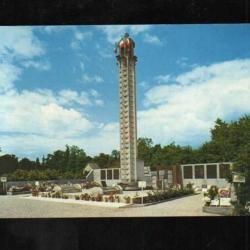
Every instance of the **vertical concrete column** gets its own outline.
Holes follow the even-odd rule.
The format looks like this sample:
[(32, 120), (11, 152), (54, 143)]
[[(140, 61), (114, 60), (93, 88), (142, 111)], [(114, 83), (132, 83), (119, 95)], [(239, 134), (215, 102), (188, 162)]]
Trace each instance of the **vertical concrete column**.
[(217, 173), (217, 178), (215, 179), (219, 179), (220, 178), (219, 173), (219, 163), (215, 164), (218, 166), (216, 167)]
[(181, 173), (182, 183), (184, 179), (184, 168), (181, 164)]
[(204, 164), (204, 179), (207, 180), (207, 164)]
[(195, 179), (195, 167), (196, 166), (192, 165), (192, 179)]
[(105, 179), (107, 180), (107, 169), (105, 169), (105, 176), (106, 178)]

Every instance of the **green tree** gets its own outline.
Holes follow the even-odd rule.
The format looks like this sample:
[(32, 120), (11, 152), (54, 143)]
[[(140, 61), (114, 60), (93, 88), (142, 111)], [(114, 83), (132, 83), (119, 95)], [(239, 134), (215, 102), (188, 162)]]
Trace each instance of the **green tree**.
[(245, 175), (245, 183), (240, 183), (240, 184), (236, 190), (236, 193), (240, 202), (240, 204), (245, 205), (246, 201), (250, 201), (250, 141), (249, 143), (241, 147), (241, 149), (238, 155), (237, 156), (235, 163), (233, 166), (233, 171), (241, 173), (244, 177)]
[(146, 138), (146, 137), (144, 138), (138, 138), (137, 143), (137, 154), (139, 159), (143, 160), (145, 165), (149, 165), (151, 161), (152, 153), (153, 142), (151, 138)]
[(0, 156), (0, 174), (13, 172), (14, 171), (18, 168), (18, 158), (14, 155), (6, 154), (2, 156)]

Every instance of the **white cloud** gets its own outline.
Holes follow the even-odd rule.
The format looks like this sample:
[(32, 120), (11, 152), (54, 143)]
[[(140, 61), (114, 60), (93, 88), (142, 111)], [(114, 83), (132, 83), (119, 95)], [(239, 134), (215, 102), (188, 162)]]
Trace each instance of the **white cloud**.
[[(186, 57), (183, 57), (179, 58), (176, 62), (176, 64), (182, 67), (188, 66), (188, 62), (187, 64), (188, 60), (188, 58)], [(197, 66), (196, 64), (195, 66)]]
[(13, 58), (13, 57), (30, 58), (41, 55), (44, 53), (44, 48), (43, 48), (41, 43), (36, 37), (33, 33), (33, 31), (31, 27), (26, 27), (24, 26), (20, 27), (16, 27), (12, 26), (14, 27), (0, 27), (0, 55), (3, 56), (7, 56)]
[(84, 62), (80, 62), (80, 66), (81, 70), (85, 70), (85, 66)]
[[(83, 113), (81, 109), (84, 106), (102, 106), (103, 102), (100, 98), (99, 93), (93, 89), (87, 92), (79, 92), (69, 89), (64, 89), (56, 93), (48, 89), (24, 90), (18, 91), (14, 83), (20, 78), (23, 69), (13, 65), (17, 62), (25, 68), (32, 67), (41, 70), (48, 70), (50, 67), (50, 63), (46, 61), (35, 61), (34, 57), (43, 55), (45, 51), (38, 39), (34, 36), (32, 28), (25, 27), (7, 28), (0, 28), (0, 34), (1, 38), (0, 45), (0, 119), (1, 123), (0, 130), (0, 136), (1, 146), (6, 153), (15, 153), (19, 155), (35, 157), (41, 155), (41, 152), (48, 153), (59, 148), (63, 148), (65, 144), (75, 144), (85, 148), (89, 144), (90, 151), (99, 152), (98, 142), (103, 149), (103, 144), (99, 141), (104, 140), (108, 141), (107, 137), (112, 133), (109, 131), (102, 133), (102, 127), (97, 123), (92, 122), (87, 114)], [(90, 76), (86, 75), (85, 79), (89, 82), (101, 82), (104, 80), (99, 76)], [(105, 145), (105, 151), (114, 146), (115, 137)], [(82, 33), (76, 33), (75, 39), (82, 41), (84, 38)], [(83, 71), (85, 66), (82, 62), (80, 66)], [(93, 136), (89, 136), (90, 130), (93, 130)], [(46, 32), (53, 32), (53, 28), (48, 31)], [(81, 107), (77, 107), (74, 105), (80, 105)]]
[(119, 40), (124, 34), (126, 32), (127, 32), (132, 36), (138, 35), (138, 34), (146, 31), (150, 29), (152, 27), (149, 25), (100, 25), (96, 27), (101, 30), (106, 35), (108, 42), (112, 43), (113, 44)]
[(53, 34), (53, 33), (62, 31), (68, 29), (72, 29), (72, 27), (71, 26), (59, 25), (51, 25), (49, 26), (45, 26), (41, 27), (41, 30), (49, 34)]
[(101, 106), (101, 108), (104, 104), (103, 100), (99, 99), (98, 99), (94, 100), (94, 101), (97, 106)]
[(89, 91), (92, 96), (94, 97), (98, 97), (101, 95), (94, 89), (90, 89)]
[(161, 45), (162, 43), (160, 39), (156, 35), (152, 35), (148, 33), (146, 33), (143, 38), (143, 42), (157, 45)]
[(26, 68), (34, 68), (38, 70), (45, 71), (50, 70), (51, 66), (51, 64), (47, 61), (37, 61), (27, 60), (29, 61), (24, 61), (22, 65)]
[(5, 132), (9, 132), (35, 134), (40, 134), (46, 136), (54, 136), (62, 134), (71, 136), (88, 131), (91, 127), (91, 123), (80, 113), (72, 108), (65, 108), (57, 102), (56, 98), (50, 91), (36, 92), (24, 91), (20, 93), (14, 90), (12, 90), (1, 96), (2, 104), (0, 107), (1, 126), (0, 131)]
[(88, 93), (83, 91), (78, 94), (78, 92), (68, 89), (64, 89), (59, 92), (59, 97), (58, 99), (60, 104), (69, 104), (76, 103), (82, 105), (91, 105), (92, 103), (89, 97)]
[(90, 76), (89, 75), (85, 73), (82, 77), (82, 81), (85, 83), (91, 83), (93, 82), (100, 83), (104, 81), (102, 77), (98, 75)]
[(180, 75), (176, 77), (176, 83), (169, 85), (162, 85), (151, 88), (145, 95), (145, 107), (152, 106), (149, 108), (138, 112), (138, 131), (140, 136), (152, 137), (155, 142), (168, 143), (174, 141), (183, 145), (191, 144), (197, 145), (209, 139), (210, 128), (212, 128), (215, 121), (218, 117), (229, 120), (237, 118), (242, 115), (250, 112), (249, 99), (250, 101), (250, 59), (244, 60), (236, 60), (213, 64), (209, 66), (201, 66), (196, 68), (189, 72)]
[(11, 64), (7, 63), (0, 63), (0, 93), (3, 92), (4, 92), (14, 87), (13, 82), (17, 80), (19, 77), (21, 73), (21, 71), (20, 69), (16, 67)]
[(171, 79), (171, 75), (167, 74), (168, 75), (159, 75), (155, 77), (155, 79), (157, 82), (158, 83), (166, 83)]
[(149, 87), (149, 86), (148, 82), (144, 81), (142, 81), (137, 84), (144, 89), (148, 89)]
[(77, 30), (76, 30), (74, 34), (76, 40), (83, 41), (88, 38), (92, 37), (92, 33), (90, 32), (81, 32)]
[(81, 32), (77, 29), (75, 29), (74, 36), (72, 41), (70, 45), (71, 47), (71, 48), (75, 49), (79, 49), (81, 48), (81, 44), (88, 39), (92, 37), (92, 33), (90, 32)]
[(110, 123), (100, 126), (96, 125), (94, 128), (95, 130), (95, 134), (90, 136), (85, 135), (69, 136), (63, 132), (56, 135), (47, 134), (46, 136), (34, 133), (22, 134), (16, 134), (15, 136), (9, 135), (0, 135), (1, 144), (3, 153), (12, 153), (16, 154), (20, 156), (24, 156), (29, 157), (34, 159), (39, 156), (45, 155), (59, 149), (65, 149), (65, 144), (72, 145), (76, 145), (84, 149), (88, 154), (93, 156), (99, 154), (100, 152), (109, 153), (114, 149), (119, 149), (119, 123)]

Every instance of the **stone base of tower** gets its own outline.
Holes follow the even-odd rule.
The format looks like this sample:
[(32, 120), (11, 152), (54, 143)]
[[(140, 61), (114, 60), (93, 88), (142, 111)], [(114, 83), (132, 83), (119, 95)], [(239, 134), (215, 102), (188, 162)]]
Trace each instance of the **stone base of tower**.
[(125, 184), (130, 184), (128, 185), (133, 184), (133, 185), (136, 184), (137, 186), (138, 181), (143, 181), (145, 180), (144, 173), (144, 161), (137, 159), (136, 164), (136, 178), (130, 181), (128, 181), (124, 179), (121, 178), (121, 182)]

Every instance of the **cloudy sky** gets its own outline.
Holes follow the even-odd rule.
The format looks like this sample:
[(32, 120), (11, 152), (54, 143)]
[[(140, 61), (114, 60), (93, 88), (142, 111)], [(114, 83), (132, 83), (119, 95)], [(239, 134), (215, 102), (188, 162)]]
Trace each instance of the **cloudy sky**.
[(114, 51), (114, 43), (127, 31), (136, 43), (135, 52), (138, 58), (137, 69), (137, 81), (138, 137), (151, 137), (155, 143), (167, 144), (174, 141), (178, 144), (196, 147), (209, 139), (209, 131), (213, 126), (217, 116), (229, 122), (250, 113), (250, 24), (230, 25), (171, 25), (67, 26), (0, 27), (0, 140), (1, 154), (11, 153), (21, 157), (27, 156), (31, 158), (40, 157), (57, 149), (63, 149), (66, 144), (82, 147), (88, 154), (93, 155), (103, 152), (110, 153), (112, 149), (119, 149), (119, 138), (118, 75)]

